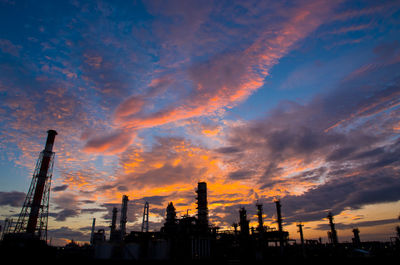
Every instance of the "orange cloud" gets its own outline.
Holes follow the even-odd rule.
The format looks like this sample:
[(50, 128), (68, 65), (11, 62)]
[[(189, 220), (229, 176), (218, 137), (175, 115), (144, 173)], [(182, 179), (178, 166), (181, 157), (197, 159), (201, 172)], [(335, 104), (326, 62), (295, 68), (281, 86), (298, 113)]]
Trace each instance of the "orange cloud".
[[(207, 61), (193, 64), (185, 72), (175, 75), (170, 74), (152, 81), (149, 86), (149, 90), (156, 88), (160, 91), (169, 87), (186, 87), (188, 83), (192, 84), (192, 91), (187, 95), (178, 96), (174, 101), (179, 103), (167, 103), (165, 107), (153, 106), (153, 110), (149, 109), (142, 110), (143, 101), (135, 96), (127, 99), (118, 106), (115, 112), (115, 122), (121, 128), (135, 130), (159, 126), (185, 119), (212, 114), (221, 109), (232, 107), (246, 99), (256, 90), (263, 86), (265, 78), (272, 67), (300, 40), (305, 37), (322, 24), (330, 12), (334, 3), (323, 1), (318, 1), (311, 4), (306, 4), (290, 9), (284, 17), (286, 21), (277, 23), (275, 32), (266, 31), (260, 35), (256, 41), (246, 49), (241, 51), (218, 54), (212, 57)], [(110, 153), (113, 145), (117, 145), (117, 150), (121, 150), (121, 142), (111, 137), (104, 136), (102, 140), (104, 144), (99, 148), (85, 148), (89, 150)], [(124, 140), (126, 145), (132, 142)], [(89, 147), (94, 144), (88, 144)]]

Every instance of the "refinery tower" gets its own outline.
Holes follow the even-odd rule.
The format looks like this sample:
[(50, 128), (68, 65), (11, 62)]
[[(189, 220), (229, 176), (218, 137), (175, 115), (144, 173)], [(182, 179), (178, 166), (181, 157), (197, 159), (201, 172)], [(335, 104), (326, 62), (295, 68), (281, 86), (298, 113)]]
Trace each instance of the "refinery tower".
[(53, 148), (55, 137), (58, 133), (54, 130), (49, 130), (44, 150), (40, 154), (36, 164), (30, 187), (26, 196), (24, 203), (13, 233), (9, 234), (10, 237), (26, 238), (39, 239), (47, 241), (47, 230), (49, 207), (50, 189), (54, 160), (54, 155)]

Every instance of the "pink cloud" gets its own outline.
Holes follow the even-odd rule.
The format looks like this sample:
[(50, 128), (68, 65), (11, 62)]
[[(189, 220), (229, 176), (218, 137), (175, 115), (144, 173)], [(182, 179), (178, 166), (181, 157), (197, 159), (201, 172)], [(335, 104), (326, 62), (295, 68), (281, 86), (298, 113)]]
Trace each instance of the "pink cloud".
[(305, 37), (319, 26), (330, 11), (331, 5), (321, 1), (294, 9), (289, 20), (277, 26), (278, 30), (272, 34), (266, 31), (251, 45), (243, 51), (226, 53), (217, 55), (205, 62), (192, 65), (187, 71), (188, 77), (194, 86), (191, 93), (180, 104), (173, 106), (168, 106), (154, 113), (138, 115), (125, 120), (124, 126), (138, 128), (156, 126), (182, 119), (210, 114), (222, 108), (234, 106), (245, 99), (264, 84), (264, 78), (268, 75), (268, 71), (291, 49), (295, 43)]
[(84, 147), (84, 152), (100, 152), (106, 154), (113, 154), (121, 152), (125, 150), (133, 141), (135, 135), (131, 132), (125, 131), (114, 131), (106, 135), (94, 136), (88, 140)]
[(0, 39), (0, 49), (3, 53), (7, 53), (12, 55), (16, 57), (19, 57), (19, 51), (21, 48), (22, 47), (14, 44), (10, 41), (6, 39)]
[[(323, 23), (330, 14), (335, 3), (324, 1), (311, 2), (287, 9), (286, 12), (281, 12), (281, 17), (274, 25), (266, 25), (274, 30), (266, 30), (259, 34), (255, 41), (243, 50), (222, 53), (212, 56), (206, 61), (193, 64), (183, 72), (184, 77), (177, 75), (168, 75), (167, 86), (175, 88), (191, 86), (189, 91), (178, 95), (174, 102), (142, 110), (143, 100), (134, 96), (127, 99), (118, 106), (115, 112), (115, 121), (119, 127), (132, 130), (155, 127), (185, 119), (213, 114), (221, 109), (233, 107), (247, 98), (255, 91), (264, 85), (264, 81), (270, 69), (286, 54), (292, 49), (297, 42), (303, 39)], [(112, 145), (113, 139), (97, 150), (107, 151)], [(120, 149), (122, 142), (129, 145), (130, 141), (117, 141), (118, 149)], [(180, 90), (176, 90), (179, 94)], [(110, 140), (106, 135), (106, 139)]]
[(131, 97), (122, 102), (116, 109), (115, 111), (115, 115), (117, 119), (122, 119), (130, 116), (135, 114), (140, 111), (145, 102), (142, 98), (135, 96), (131, 96)]

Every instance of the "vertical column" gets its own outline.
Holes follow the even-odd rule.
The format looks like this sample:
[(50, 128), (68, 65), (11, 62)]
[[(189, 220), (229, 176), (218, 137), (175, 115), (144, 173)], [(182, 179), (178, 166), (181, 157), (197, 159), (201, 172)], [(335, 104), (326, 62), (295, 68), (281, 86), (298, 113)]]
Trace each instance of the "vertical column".
[(329, 221), (329, 224), (331, 229), (330, 233), (331, 239), (333, 245), (337, 245), (338, 243), (337, 231), (336, 231), (334, 222), (333, 221), (333, 216), (331, 212), (329, 212), (327, 217)]
[(127, 214), (127, 205), (129, 200), (127, 195), (123, 195), (122, 201), (121, 212), (120, 226), (121, 238), (123, 239), (126, 233)]
[(197, 206), (198, 212), (198, 222), (200, 229), (204, 232), (206, 232), (208, 228), (208, 212), (207, 191), (207, 186), (206, 182), (200, 182), (198, 183), (197, 194), (197, 200), (198, 208)]
[(40, 169), (38, 175), (33, 177), (37, 179), (36, 181), (36, 185), (31, 206), (26, 232), (30, 234), (34, 234), (36, 229), (38, 217), (42, 202), (43, 194), (48, 175), (48, 171), (51, 160), (53, 154), (52, 150), (57, 132), (53, 130), (49, 130), (46, 142), (45, 148), (42, 152), (42, 158), (40, 165)]

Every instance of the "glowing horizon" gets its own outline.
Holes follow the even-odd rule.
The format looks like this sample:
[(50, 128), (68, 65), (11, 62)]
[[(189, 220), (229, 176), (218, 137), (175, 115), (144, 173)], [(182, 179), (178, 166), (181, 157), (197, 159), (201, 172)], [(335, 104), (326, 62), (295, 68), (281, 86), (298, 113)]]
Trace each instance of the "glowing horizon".
[(173, 201), (179, 215), (196, 214), (194, 190), (198, 181), (207, 181), (210, 222), (227, 230), (239, 219), (238, 207), (246, 207), (251, 225), (256, 225), (256, 201), (264, 203), (265, 225), (274, 226), (274, 198), (281, 198), (284, 221), (291, 238), (298, 239), (296, 222), (305, 223), (304, 234), (307, 239), (326, 238), (326, 214), (329, 209), (335, 216), (340, 241), (350, 241), (352, 226), (359, 226), (361, 239), (389, 241), (394, 233), (399, 214), (400, 96), (400, 40), (399, 36), (400, 6), (397, 1), (345, 1), (303, 0), (293, 3), (265, 1), (136, 1), (117, 3), (110, 1), (47, 1), (39, 2), (0, 1), (0, 13), (5, 26), (0, 31), (0, 94), (1, 136), (0, 177), (0, 222), (18, 215), (28, 188), (38, 154), (42, 151), (47, 129), (58, 131), (54, 147), (56, 153), (50, 202), (49, 233), (53, 244), (61, 245), (72, 239), (78, 242), (89, 242), (91, 219), (96, 216), (98, 227), (108, 228), (113, 206), (119, 207), (123, 193), (129, 196), (127, 232), (140, 227), (144, 202), (150, 202), (150, 230), (157, 230), (162, 226), (168, 202)]

